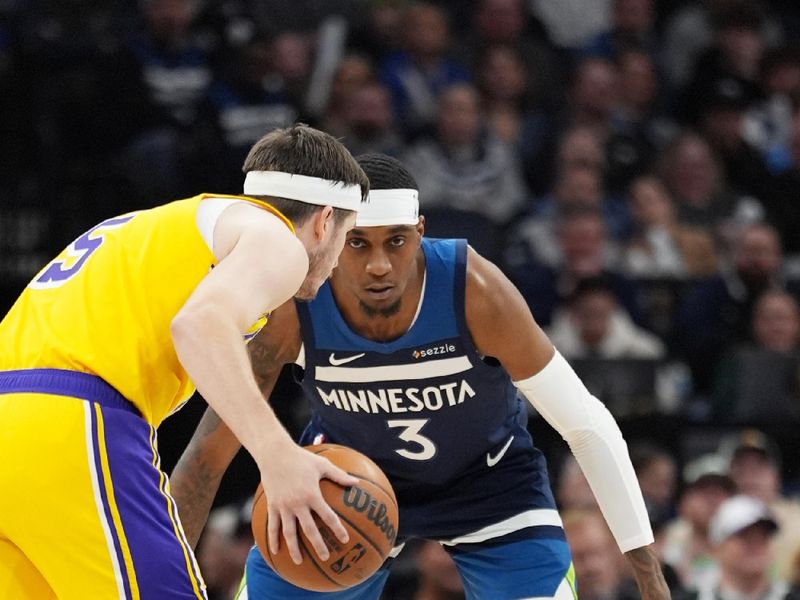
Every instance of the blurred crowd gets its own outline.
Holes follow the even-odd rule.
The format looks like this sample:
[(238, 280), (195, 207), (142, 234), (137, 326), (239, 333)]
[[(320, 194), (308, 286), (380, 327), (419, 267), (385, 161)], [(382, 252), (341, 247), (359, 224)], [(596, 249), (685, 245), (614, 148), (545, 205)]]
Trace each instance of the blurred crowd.
[[(302, 120), (334, 134), (354, 153), (383, 152), (404, 160), (419, 184), (421, 209), (431, 236), (462, 237), (499, 265), (519, 288), (537, 319), (586, 383), (623, 424), (646, 415), (668, 416), (699, 429), (698, 442), (643, 448), (640, 469), (664, 558), (673, 571), (675, 589), (723, 600), (783, 598), (784, 587), (739, 588), (758, 579), (789, 586), (796, 571), (800, 510), (787, 495), (798, 488), (800, 381), (800, 6), (789, 0), (443, 0), (434, 3), (380, 0), (0, 0), (0, 307), (6, 308), (32, 275), (62, 246), (102, 218), (202, 192), (240, 193), (242, 160), (252, 144), (269, 130)], [(627, 574), (608, 546), (610, 539), (588, 496), (581, 499), (579, 473), (567, 462), (555, 469), (583, 598), (612, 599), (630, 593)], [(204, 553), (222, 547), (232, 562), (249, 543), (240, 508), (226, 507), (209, 529)], [(452, 598), (443, 569), (435, 569), (415, 598)], [(241, 567), (226, 560), (205, 566), (229, 588)], [(765, 442), (724, 446), (742, 427), (755, 427), (749, 434)], [(439, 549), (422, 544), (409, 554), (434, 564)], [(292, 410), (284, 411), (289, 422), (302, 419)]]

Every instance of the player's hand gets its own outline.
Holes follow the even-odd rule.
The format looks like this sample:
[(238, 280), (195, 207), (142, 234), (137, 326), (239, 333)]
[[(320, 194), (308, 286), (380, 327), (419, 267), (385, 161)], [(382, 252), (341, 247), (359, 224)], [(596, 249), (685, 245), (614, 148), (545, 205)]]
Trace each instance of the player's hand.
[(643, 547), (630, 551), (625, 554), (632, 568), (642, 600), (670, 600), (671, 594), (663, 575), (659, 559), (652, 545)]
[(347, 543), (349, 536), (338, 516), (323, 498), (319, 484), (320, 479), (326, 478), (344, 486), (352, 486), (358, 484), (358, 478), (351, 476), (328, 460), (291, 443), (282, 445), (279, 450), (271, 453), (271, 458), (261, 471), (262, 483), (268, 503), (268, 540), (270, 551), (275, 554), (279, 548), (279, 535), (282, 530), (291, 559), (298, 565), (303, 561), (299, 545), (297, 522), (321, 560), (329, 559), (329, 552), (314, 520), (314, 513), (327, 525), (342, 543)]

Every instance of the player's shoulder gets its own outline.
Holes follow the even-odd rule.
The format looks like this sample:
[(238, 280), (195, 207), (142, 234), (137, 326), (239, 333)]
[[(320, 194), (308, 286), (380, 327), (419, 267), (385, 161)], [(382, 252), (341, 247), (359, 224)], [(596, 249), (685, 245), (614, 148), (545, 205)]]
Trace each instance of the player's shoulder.
[(517, 291), (513, 285), (497, 265), (481, 255), (469, 245), (466, 252), (465, 301), (467, 312), (476, 315), (490, 315), (510, 301)]
[(232, 204), (220, 215), (220, 219), (224, 218), (236, 223), (241, 228), (267, 231), (274, 233), (286, 234), (290, 237), (294, 237), (292, 228), (288, 220), (277, 213), (244, 198), (232, 198)]
[(215, 253), (219, 258), (228, 254), (240, 240), (249, 239), (256, 241), (262, 253), (273, 254), (292, 263), (294, 258), (306, 258), (304, 246), (284, 219), (269, 210), (247, 201), (243, 200), (234, 202), (225, 208), (218, 217), (214, 233), (214, 243)]
[(466, 253), (466, 270), (467, 292), (470, 293), (470, 288), (475, 293), (495, 290), (496, 285), (500, 283), (510, 283), (498, 266), (480, 254), (471, 246), (467, 246)]

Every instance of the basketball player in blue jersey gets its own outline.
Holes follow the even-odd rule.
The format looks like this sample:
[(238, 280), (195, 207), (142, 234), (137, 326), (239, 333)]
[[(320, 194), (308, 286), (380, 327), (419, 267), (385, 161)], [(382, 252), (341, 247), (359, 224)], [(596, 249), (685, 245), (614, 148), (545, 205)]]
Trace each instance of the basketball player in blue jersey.
[[(416, 537), (440, 541), (455, 560), (469, 598), (479, 600), (534, 598), (572, 599), (576, 595), (570, 556), (548, 481), (545, 461), (527, 433), (527, 399), (566, 439), (585, 472), (618, 545), (630, 561), (644, 600), (662, 600), (670, 597), (652, 545), (653, 537), (642, 498), (620, 430), (604, 406), (592, 396), (536, 324), (521, 296), (498, 269), (467, 246), (464, 240), (423, 239), (424, 218), (418, 217), (416, 183), (400, 162), (380, 154), (358, 158), (372, 185), (368, 204), (360, 211), (332, 277), (311, 303), (288, 303), (275, 311), (270, 322), (250, 345), (251, 360), (262, 390), (268, 396), (284, 363), (304, 366), (303, 389), (313, 412), (300, 444), (331, 442), (353, 447), (377, 461), (393, 484), (400, 509), (397, 555), (404, 540)], [(173, 474), (173, 488), (189, 539), (196, 543), (221, 478), (240, 445), (222, 422), (209, 410)], [(309, 598), (367, 600), (379, 598), (392, 561), (363, 583), (341, 592), (319, 593), (298, 589), (277, 576), (254, 548), (247, 562), (245, 584), (240, 597), (255, 600)], [(277, 530), (269, 529), (270, 548), (277, 548)]]

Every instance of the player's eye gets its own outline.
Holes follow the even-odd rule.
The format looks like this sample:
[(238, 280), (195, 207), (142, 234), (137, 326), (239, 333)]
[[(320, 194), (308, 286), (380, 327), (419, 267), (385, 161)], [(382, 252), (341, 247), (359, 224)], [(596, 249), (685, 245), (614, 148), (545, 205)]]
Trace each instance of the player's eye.
[(366, 247), (366, 243), (362, 240), (357, 238), (352, 238), (347, 241), (347, 243), (351, 248), (356, 249), (360, 249)]
[(398, 247), (403, 246), (405, 243), (405, 238), (402, 236), (397, 236), (390, 239), (389, 243), (391, 246)]

